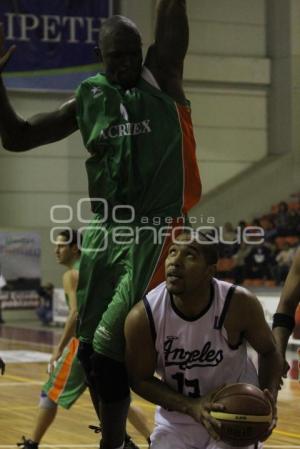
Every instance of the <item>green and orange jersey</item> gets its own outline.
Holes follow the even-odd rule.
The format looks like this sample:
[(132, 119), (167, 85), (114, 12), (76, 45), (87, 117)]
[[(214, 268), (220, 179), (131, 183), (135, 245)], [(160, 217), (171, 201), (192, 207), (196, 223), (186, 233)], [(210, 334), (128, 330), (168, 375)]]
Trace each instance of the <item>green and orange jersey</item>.
[[(79, 271), (80, 261), (80, 259), (79, 259), (75, 261), (70, 269), (71, 270)], [(65, 297), (68, 308), (69, 308), (69, 298), (67, 293), (65, 291)]]
[(96, 201), (92, 201), (92, 208), (95, 213), (103, 214), (103, 203), (96, 200), (103, 197), (111, 211), (114, 206), (127, 205), (134, 207), (135, 217), (180, 217), (199, 201), (201, 193), (201, 184), (196, 159), (195, 143), (189, 106), (178, 105), (167, 95), (141, 77), (136, 87), (126, 91), (119, 86), (110, 84), (104, 75), (99, 74), (84, 81), (79, 87), (76, 94), (77, 106), (77, 118), (84, 144), (92, 156), (86, 161), (90, 197)]

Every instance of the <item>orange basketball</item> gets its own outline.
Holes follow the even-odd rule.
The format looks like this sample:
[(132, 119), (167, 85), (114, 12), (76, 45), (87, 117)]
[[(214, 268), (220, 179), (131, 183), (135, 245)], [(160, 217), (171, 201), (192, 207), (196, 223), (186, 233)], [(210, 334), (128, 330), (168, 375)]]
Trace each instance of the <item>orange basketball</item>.
[(270, 402), (259, 388), (250, 384), (238, 383), (227, 385), (223, 388), (214, 396), (213, 401), (224, 405), (224, 410), (220, 412), (218, 411), (211, 411), (211, 415), (221, 423), (221, 428), (219, 432), (221, 440), (233, 446), (245, 446), (257, 443), (267, 431), (272, 421), (272, 408)]

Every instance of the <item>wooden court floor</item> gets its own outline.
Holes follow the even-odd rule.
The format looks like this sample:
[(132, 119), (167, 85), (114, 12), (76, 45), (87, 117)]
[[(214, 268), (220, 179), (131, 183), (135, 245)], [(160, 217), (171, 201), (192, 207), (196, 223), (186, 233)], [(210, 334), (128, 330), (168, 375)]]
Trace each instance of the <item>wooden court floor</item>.
[[(22, 435), (30, 436), (35, 420), (40, 389), (47, 376), (45, 362), (33, 363), (21, 363), (17, 362), (7, 364), (6, 374), (0, 378), (0, 449), (16, 448), (16, 443)], [(88, 429), (88, 424), (97, 424), (97, 420), (90, 403), (88, 393), (84, 393), (71, 410), (67, 411), (60, 408), (55, 421), (45, 436), (40, 448), (72, 449), (79, 448), (84, 449), (97, 448), (99, 444), (99, 437)], [(271, 436), (265, 444), (266, 448), (300, 448), (300, 384), (293, 380), (288, 380), (279, 396), (278, 408), (279, 418), (277, 427)], [(50, 332), (41, 332), (37, 335), (34, 331), (27, 331), (23, 334), (20, 330), (16, 331), (5, 326), (0, 326), (0, 350), (26, 350), (50, 352), (57, 337)], [(133, 394), (133, 402), (144, 410), (151, 424), (153, 424), (154, 406)], [(127, 430), (141, 448), (147, 447), (142, 437), (129, 425)]]

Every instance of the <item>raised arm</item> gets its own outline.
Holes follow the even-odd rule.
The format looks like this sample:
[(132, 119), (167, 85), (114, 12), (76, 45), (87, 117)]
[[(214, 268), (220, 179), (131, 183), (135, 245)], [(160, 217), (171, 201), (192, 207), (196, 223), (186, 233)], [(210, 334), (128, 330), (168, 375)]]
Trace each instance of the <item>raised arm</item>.
[(284, 285), (274, 319), (273, 324), (273, 333), (280, 351), (284, 358), (289, 338), (293, 330), (295, 323), (295, 315), (296, 309), (300, 301), (300, 250), (298, 250), (293, 261)]
[(162, 89), (176, 101), (183, 103), (185, 99), (182, 86), (183, 71), (184, 59), (187, 51), (189, 39), (189, 31), (185, 0), (160, 0), (158, 4), (155, 34), (155, 42), (150, 48), (146, 59), (145, 64), (151, 71)]
[(76, 106), (74, 98), (64, 104), (58, 109), (49, 113), (38, 114), (27, 120), (24, 119), (17, 114), (10, 103), (7, 94), (2, 78), (1, 73), (11, 57), (14, 50), (14, 46), (5, 51), (4, 44), (3, 24), (0, 24), (0, 135), (4, 148), (10, 151), (25, 151), (29, 149), (60, 140), (66, 137), (78, 129), (76, 118)]

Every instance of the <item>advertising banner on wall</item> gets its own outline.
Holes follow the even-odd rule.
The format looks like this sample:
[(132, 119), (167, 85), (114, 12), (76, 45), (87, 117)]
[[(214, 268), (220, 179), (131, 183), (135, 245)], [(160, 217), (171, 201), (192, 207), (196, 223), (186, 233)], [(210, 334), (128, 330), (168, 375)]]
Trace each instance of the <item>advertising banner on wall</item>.
[(41, 272), (40, 265), (41, 248), (39, 235), (35, 233), (0, 232), (0, 300), (2, 309), (29, 308), (36, 307), (39, 302), (38, 290), (40, 285)]
[(7, 46), (16, 45), (16, 49), (9, 63), (5, 69), (5, 83), (8, 88), (38, 90), (64, 90), (73, 91), (81, 80), (99, 71), (99, 63), (97, 64), (94, 48), (98, 41), (99, 30), (102, 21), (111, 15), (112, 9), (112, 0), (38, 0), (0, 0), (0, 22), (3, 23)]

